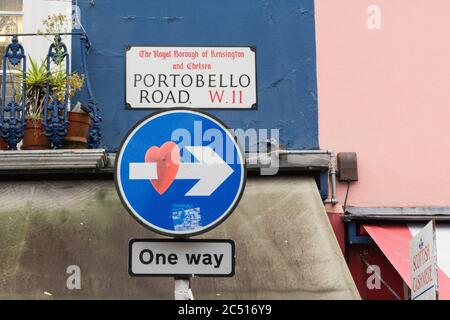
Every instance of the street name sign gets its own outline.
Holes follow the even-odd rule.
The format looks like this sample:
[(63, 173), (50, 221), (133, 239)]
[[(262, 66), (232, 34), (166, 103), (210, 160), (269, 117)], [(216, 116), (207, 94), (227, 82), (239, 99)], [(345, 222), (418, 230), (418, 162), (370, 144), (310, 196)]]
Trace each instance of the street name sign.
[(183, 277), (198, 276), (231, 277), (234, 275), (235, 246), (233, 240), (181, 240), (159, 239), (134, 239), (129, 242), (129, 274), (132, 276), (166, 276)]
[(125, 95), (126, 107), (130, 109), (186, 107), (191, 108), (224, 109), (254, 109), (257, 105), (256, 49), (256, 47), (189, 47), (167, 46), (126, 46)]
[(410, 242), (410, 263), (411, 285), (411, 300), (437, 300), (438, 284), (438, 272), (436, 246), (436, 237), (435, 222), (431, 220)]
[(175, 108), (155, 113), (138, 122), (130, 131), (125, 138), (116, 157), (115, 176), (116, 187), (121, 200), (132, 216), (145, 226), (154, 231), (169, 236), (179, 238), (201, 234), (213, 228), (225, 220), (237, 205), (243, 193), (246, 180), (245, 158), (234, 136), (222, 122), (211, 115), (195, 110), (184, 108)]

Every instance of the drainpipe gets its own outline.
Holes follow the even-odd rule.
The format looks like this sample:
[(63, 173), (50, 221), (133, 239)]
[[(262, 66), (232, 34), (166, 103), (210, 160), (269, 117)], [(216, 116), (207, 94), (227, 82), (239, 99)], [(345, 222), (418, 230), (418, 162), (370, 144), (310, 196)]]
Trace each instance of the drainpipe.
[(334, 150), (277, 150), (276, 153), (278, 155), (290, 155), (313, 154), (326, 154), (330, 156), (330, 172), (329, 174), (331, 178), (331, 199), (325, 200), (325, 203), (330, 203), (334, 205), (339, 203), (336, 192), (336, 156)]
[(330, 155), (331, 169), (330, 168), (331, 183), (332, 195), (331, 200), (326, 199), (325, 203), (330, 203), (333, 205), (337, 204), (339, 202), (337, 198), (336, 189), (336, 156), (334, 151), (332, 150), (328, 150), (330, 151)]

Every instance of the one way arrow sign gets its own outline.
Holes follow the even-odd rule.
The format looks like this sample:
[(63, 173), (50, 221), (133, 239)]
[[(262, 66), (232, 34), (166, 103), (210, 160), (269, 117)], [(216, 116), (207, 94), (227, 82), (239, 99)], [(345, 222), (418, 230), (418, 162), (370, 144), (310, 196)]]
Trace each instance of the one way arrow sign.
[[(237, 206), (243, 194), (246, 181), (245, 156), (232, 130), (215, 117), (200, 111), (182, 108), (173, 108), (166, 111), (157, 112), (136, 123), (123, 140), (116, 156), (115, 173), (115, 182), (118, 194), (124, 206), (134, 218), (153, 231), (165, 235), (175, 237), (186, 237), (201, 234), (210, 230), (225, 220)], [(206, 139), (208, 130), (213, 130), (215, 139), (212, 145), (210, 139)], [(174, 142), (182, 140), (184, 144)]]
[[(200, 180), (184, 195), (189, 196), (210, 196), (234, 171), (220, 156), (209, 147), (195, 146), (187, 146), (186, 149), (200, 162), (190, 163), (180, 163), (177, 173), (174, 180)], [(129, 180), (158, 180), (157, 168), (157, 164), (153, 162), (147, 163), (129, 163)]]

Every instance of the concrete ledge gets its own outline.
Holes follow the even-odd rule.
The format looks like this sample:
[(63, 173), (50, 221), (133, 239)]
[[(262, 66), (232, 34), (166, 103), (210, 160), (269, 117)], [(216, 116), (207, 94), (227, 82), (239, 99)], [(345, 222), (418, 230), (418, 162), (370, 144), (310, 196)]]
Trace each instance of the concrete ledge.
[[(331, 155), (323, 153), (306, 153), (309, 151), (304, 151), (304, 154), (298, 154), (280, 155), (278, 159), (278, 164), (280, 169), (307, 170), (325, 171), (329, 169), (331, 164)], [(247, 168), (251, 170), (254, 169), (269, 168), (270, 166), (275, 164), (276, 159), (270, 156), (270, 154), (260, 153), (246, 153)], [(113, 168), (115, 164), (116, 154), (114, 153), (109, 153), (108, 156), (109, 162), (108, 167)]]
[(450, 221), (450, 207), (351, 207), (347, 207), (347, 212), (344, 216), (345, 221), (398, 221), (429, 221), (430, 219), (434, 219), (438, 221)]
[[(115, 153), (108, 153), (103, 149), (64, 149), (59, 150), (11, 151), (0, 151), (0, 174), (11, 174), (17, 172), (21, 174), (34, 173), (64, 172), (69, 173), (72, 171), (84, 171), (90, 173), (94, 173), (113, 174), (116, 155)], [(247, 168), (251, 171), (258, 170), (262, 168), (278, 167), (282, 171), (326, 171), (330, 168), (332, 159), (330, 155), (325, 153), (320, 153), (316, 151), (301, 151), (301, 154), (283, 154), (276, 158), (274, 154), (266, 154), (246, 153)]]
[(280, 169), (290, 169), (313, 170), (317, 170), (321, 171), (330, 169), (331, 157), (329, 154), (309, 153), (308, 154), (306, 150), (304, 154), (292, 154), (280, 155), (278, 159), (270, 156), (270, 154), (264, 154), (250, 153), (246, 154), (247, 166), (250, 169), (254, 169), (267, 168), (271, 166), (277, 165), (277, 161)]
[(100, 169), (106, 167), (108, 164), (108, 160), (107, 155), (104, 149), (65, 149), (61, 150), (56, 150), (4, 151), (0, 151), (0, 171), (31, 170), (50, 170), (73, 169)]

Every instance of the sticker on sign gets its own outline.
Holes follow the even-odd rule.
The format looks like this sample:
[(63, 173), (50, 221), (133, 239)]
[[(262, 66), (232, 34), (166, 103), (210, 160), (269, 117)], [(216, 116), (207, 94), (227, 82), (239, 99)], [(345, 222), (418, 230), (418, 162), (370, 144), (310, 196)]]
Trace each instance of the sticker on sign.
[(234, 275), (235, 263), (235, 243), (231, 240), (203, 240), (198, 239), (194, 240), (149, 239), (132, 239), (129, 243), (129, 272), (131, 276), (179, 276), (177, 277), (200, 276), (231, 277)]

